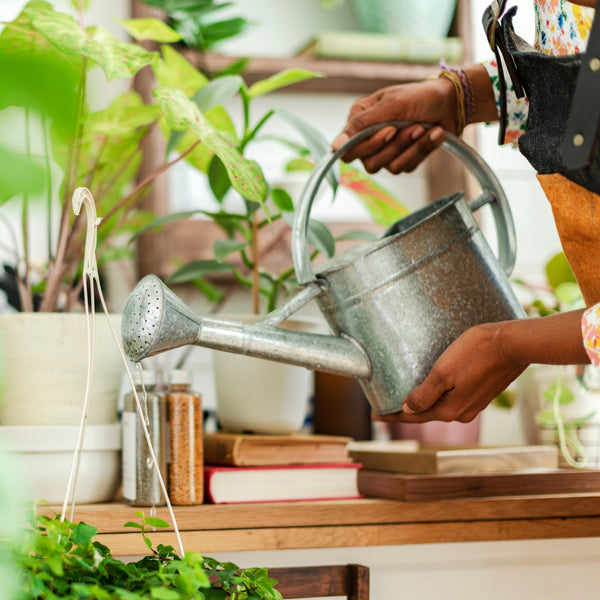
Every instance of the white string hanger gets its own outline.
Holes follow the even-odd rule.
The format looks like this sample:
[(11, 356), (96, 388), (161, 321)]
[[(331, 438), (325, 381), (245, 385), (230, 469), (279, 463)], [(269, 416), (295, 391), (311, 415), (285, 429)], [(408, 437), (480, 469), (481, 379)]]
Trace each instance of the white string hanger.
[(101, 287), (96, 258), (97, 228), (101, 221), (98, 217), (92, 193), (86, 187), (79, 187), (73, 192), (72, 205), (75, 215), (79, 215), (83, 205), (85, 208), (87, 221), (83, 268), (83, 287), (87, 334), (87, 355), (88, 359), (85, 395), (76, 444), (60, 519), (65, 520), (68, 504), (71, 504), (70, 518), (72, 522), (75, 508), (75, 489), (88, 411), (92, 376), (95, 323), (93, 318), (95, 314), (95, 304), (94, 283), (95, 283), (104, 313), (131, 385), (144, 435), (158, 477), (160, 488), (165, 499), (176, 536), (181, 557), (185, 554), (179, 530), (174, 513), (152, 444), (142, 406), (119, 338), (115, 332), (109, 317), (109, 313)]

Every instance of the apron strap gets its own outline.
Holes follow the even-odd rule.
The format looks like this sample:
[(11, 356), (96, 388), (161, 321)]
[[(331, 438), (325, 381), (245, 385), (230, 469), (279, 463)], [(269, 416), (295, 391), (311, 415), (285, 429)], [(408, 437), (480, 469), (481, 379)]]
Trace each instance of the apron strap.
[(499, 20), (505, 9), (507, 0), (495, 0), (485, 10), (482, 18), (482, 22), (489, 44), (495, 55), (498, 70), (500, 101), (499, 132), (498, 142), (501, 146), (505, 142), (507, 122), (507, 100), (506, 96), (507, 86), (503, 65), (506, 65), (507, 70), (515, 92), (518, 98), (523, 98), (524, 92), (519, 77), (517, 67), (513, 58), (506, 46), (503, 31), (501, 26)]

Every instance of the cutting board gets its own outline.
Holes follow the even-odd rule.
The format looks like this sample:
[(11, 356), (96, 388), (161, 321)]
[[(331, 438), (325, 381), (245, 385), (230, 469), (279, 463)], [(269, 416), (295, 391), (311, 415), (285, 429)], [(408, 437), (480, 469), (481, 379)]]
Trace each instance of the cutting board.
[(600, 470), (558, 469), (544, 469), (526, 470), (509, 473), (459, 474), (424, 474), (418, 475), (368, 470), (363, 468), (359, 470), (358, 477), (359, 492), (366, 496), (411, 501), (505, 496), (600, 492)]
[(558, 448), (554, 445), (474, 447), (422, 445), (409, 440), (351, 442), (348, 446), (348, 452), (352, 460), (362, 464), (364, 469), (415, 474), (485, 473), (512, 472), (525, 469), (555, 469), (559, 467)]

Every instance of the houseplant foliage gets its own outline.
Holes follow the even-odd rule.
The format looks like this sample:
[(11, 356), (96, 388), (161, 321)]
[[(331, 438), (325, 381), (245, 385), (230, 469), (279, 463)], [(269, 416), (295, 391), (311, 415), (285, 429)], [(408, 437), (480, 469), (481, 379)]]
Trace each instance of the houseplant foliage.
[[(76, 303), (81, 288), (80, 267), (84, 244), (83, 235), (84, 221), (73, 217), (70, 207), (71, 195), (77, 187), (84, 186), (92, 190), (101, 220), (98, 229), (98, 259), (100, 263), (131, 251), (116, 244), (124, 233), (134, 231), (150, 218), (139, 209), (139, 201), (155, 177), (171, 166), (167, 163), (134, 187), (135, 178), (141, 158), (141, 143), (152, 127), (160, 126), (169, 133), (162, 111), (170, 115), (177, 112), (181, 98), (177, 95), (192, 96), (209, 81), (194, 69), (186, 69), (176, 51), (166, 45), (162, 54), (147, 51), (138, 44), (120, 41), (101, 27), (83, 28), (83, 3), (72, 1), (80, 12), (78, 20), (68, 14), (55, 11), (46, 1), (32, 0), (14, 21), (6, 25), (0, 36), (0, 58), (2, 70), (12, 76), (0, 94), (0, 109), (19, 107), (24, 126), (25, 149), (12, 160), (15, 166), (10, 179), (0, 180), (0, 202), (20, 202), (22, 249), (15, 241), (13, 273), (18, 288), (20, 309), (45, 311), (70, 310)], [(198, 148), (198, 152), (189, 160), (200, 167), (207, 158), (216, 155), (231, 169), (236, 169), (236, 187), (258, 202), (263, 198), (264, 178), (258, 166), (242, 156), (231, 142), (231, 123), (218, 105), (226, 98), (218, 95), (206, 98), (199, 117), (202, 126), (181, 142), (184, 146), (175, 162)], [(88, 102), (87, 80), (90, 69), (100, 67), (108, 81), (133, 78), (140, 69), (148, 65), (169, 95), (163, 94), (160, 102), (144, 103), (138, 94), (130, 90), (118, 96), (108, 107), (93, 111)], [(42, 190), (43, 202), (48, 228), (48, 256), (43, 265), (34, 265), (29, 254), (31, 239), (29, 214), (32, 194)], [(134, 19), (123, 24), (136, 39), (173, 43), (181, 36), (157, 19)], [(284, 85), (313, 75), (294, 71), (286, 74), (278, 83)], [(48, 85), (40, 91), (28, 75), (41, 70)], [(2, 156), (15, 153), (5, 141), (13, 132), (2, 132)], [(46, 98), (55, 86), (58, 91), (58, 101), (39, 101), (38, 97)], [(41, 148), (33, 148), (34, 138), (41, 138)], [(185, 79), (192, 70), (197, 76)], [(175, 61), (180, 68), (170, 70)], [(10, 239), (19, 237), (13, 231)]]
[(158, 545), (155, 549), (147, 533), (149, 529), (169, 527), (167, 523), (157, 517), (146, 517), (140, 512), (135, 512), (141, 522), (129, 522), (124, 526), (138, 529), (151, 553), (136, 562), (126, 563), (112, 556), (110, 549), (94, 539), (98, 529), (84, 522), (76, 523), (61, 520), (57, 517), (37, 516), (31, 526), (19, 538), (9, 541), (0, 539), (0, 550), (3, 556), (11, 556), (16, 563), (14, 600), (51, 600), (59, 598), (65, 600), (228, 600), (280, 600), (282, 595), (274, 588), (277, 582), (269, 578), (266, 568), (251, 568), (240, 570), (234, 563), (224, 563), (188, 550), (184, 556), (178, 556), (171, 546)]

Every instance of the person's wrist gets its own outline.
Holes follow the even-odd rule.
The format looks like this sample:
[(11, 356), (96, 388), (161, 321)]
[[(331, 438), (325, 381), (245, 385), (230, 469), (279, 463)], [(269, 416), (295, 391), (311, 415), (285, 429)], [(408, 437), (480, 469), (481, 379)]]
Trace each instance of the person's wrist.
[(442, 113), (439, 122), (444, 128), (458, 134), (458, 107), (456, 89), (454, 84), (449, 80), (445, 78), (435, 78), (431, 82), (435, 90), (435, 96), (433, 100), (437, 106), (442, 108)]

